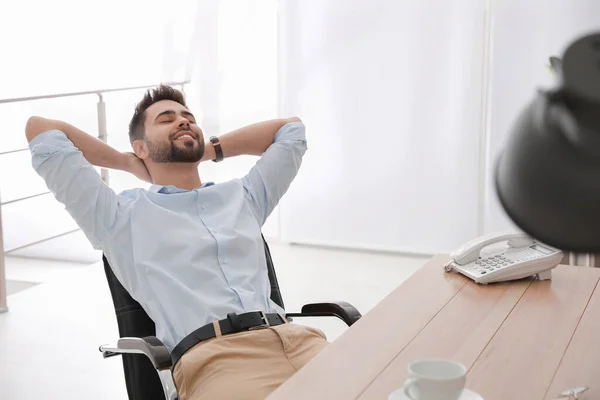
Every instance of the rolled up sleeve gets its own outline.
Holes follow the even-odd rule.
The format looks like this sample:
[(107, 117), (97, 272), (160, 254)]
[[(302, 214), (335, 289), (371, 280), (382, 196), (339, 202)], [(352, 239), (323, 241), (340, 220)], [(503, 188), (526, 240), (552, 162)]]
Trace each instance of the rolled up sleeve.
[(68, 212), (89, 239), (94, 248), (101, 249), (103, 241), (108, 237), (118, 218), (123, 200), (111, 189), (105, 185), (97, 171), (67, 137), (63, 132), (56, 130), (51, 130), (38, 135), (30, 142), (29, 147), (32, 157), (32, 165), (35, 170), (45, 181), (48, 188), (59, 202), (63, 204)]
[(300, 122), (291, 122), (279, 129), (275, 136), (274, 141), (242, 180), (249, 197), (252, 206), (260, 224), (264, 224), (266, 220), (287, 190), (295, 177), (301, 165), (302, 158), (307, 150), (307, 144), (304, 124)]

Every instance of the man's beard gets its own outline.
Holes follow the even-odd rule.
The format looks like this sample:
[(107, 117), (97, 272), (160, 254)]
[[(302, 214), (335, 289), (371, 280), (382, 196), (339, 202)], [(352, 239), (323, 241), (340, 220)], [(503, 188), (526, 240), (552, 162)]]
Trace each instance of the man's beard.
[[(184, 131), (188, 134), (195, 138), (195, 141), (183, 141), (183, 147), (176, 144), (174, 140), (170, 139), (168, 144), (166, 143), (154, 143), (145, 138), (144, 139), (149, 151), (149, 156), (154, 163), (168, 163), (172, 162), (191, 163), (199, 162), (204, 154), (204, 143), (200, 140), (199, 135), (191, 131)], [(176, 134), (181, 132), (179, 130)]]

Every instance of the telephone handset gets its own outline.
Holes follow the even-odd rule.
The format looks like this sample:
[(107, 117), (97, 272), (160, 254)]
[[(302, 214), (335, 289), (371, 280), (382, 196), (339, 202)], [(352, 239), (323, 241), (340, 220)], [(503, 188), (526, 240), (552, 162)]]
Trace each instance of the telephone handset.
[[(479, 283), (488, 283), (519, 279), (530, 276), (535, 275), (540, 279), (551, 279), (551, 270), (559, 264), (563, 256), (561, 251), (541, 243), (523, 233), (507, 233), (502, 234), (493, 234), (480, 237), (470, 241), (451, 254), (451, 260), (445, 266), (446, 271), (457, 271)], [(505, 242), (509, 245), (507, 249), (497, 251), (485, 256), (481, 256), (481, 252), (485, 247)]]

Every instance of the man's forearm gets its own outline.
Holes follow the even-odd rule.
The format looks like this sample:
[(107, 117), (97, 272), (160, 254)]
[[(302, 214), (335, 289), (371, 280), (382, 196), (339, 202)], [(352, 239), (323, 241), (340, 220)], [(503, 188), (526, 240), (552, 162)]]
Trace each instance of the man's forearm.
[[(274, 141), (274, 138), (278, 130), (286, 124), (292, 122), (300, 122), (300, 118), (294, 117), (295, 118), (270, 120), (246, 126), (220, 136), (219, 139), (223, 153), (225, 158), (243, 155), (262, 155)], [(216, 157), (214, 149), (211, 143), (207, 141), (205, 147), (205, 152), (202, 161), (212, 160)]]
[(114, 149), (100, 140), (69, 124), (65, 122), (57, 120), (52, 120), (34, 116), (29, 119), (26, 126), (26, 136), (29, 143), (38, 135), (46, 131), (55, 129), (64, 132), (68, 138), (82, 153), (89, 163), (98, 167), (121, 170), (126, 169), (128, 160), (124, 154)]

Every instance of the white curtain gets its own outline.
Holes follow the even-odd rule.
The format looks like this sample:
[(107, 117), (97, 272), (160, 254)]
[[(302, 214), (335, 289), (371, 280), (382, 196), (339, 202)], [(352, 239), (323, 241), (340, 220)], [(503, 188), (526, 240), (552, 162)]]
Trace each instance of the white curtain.
[(449, 251), (477, 234), (479, 143), (481, 128), (481, 104), (484, 38), (484, 2), (476, 0), (387, 1), (337, 0), (287, 0), (281, 10), (282, 52), (282, 105), (284, 112), (300, 114), (306, 123), (309, 148), (300, 174), (281, 205), (281, 238), (287, 241), (312, 244), (425, 253)]

